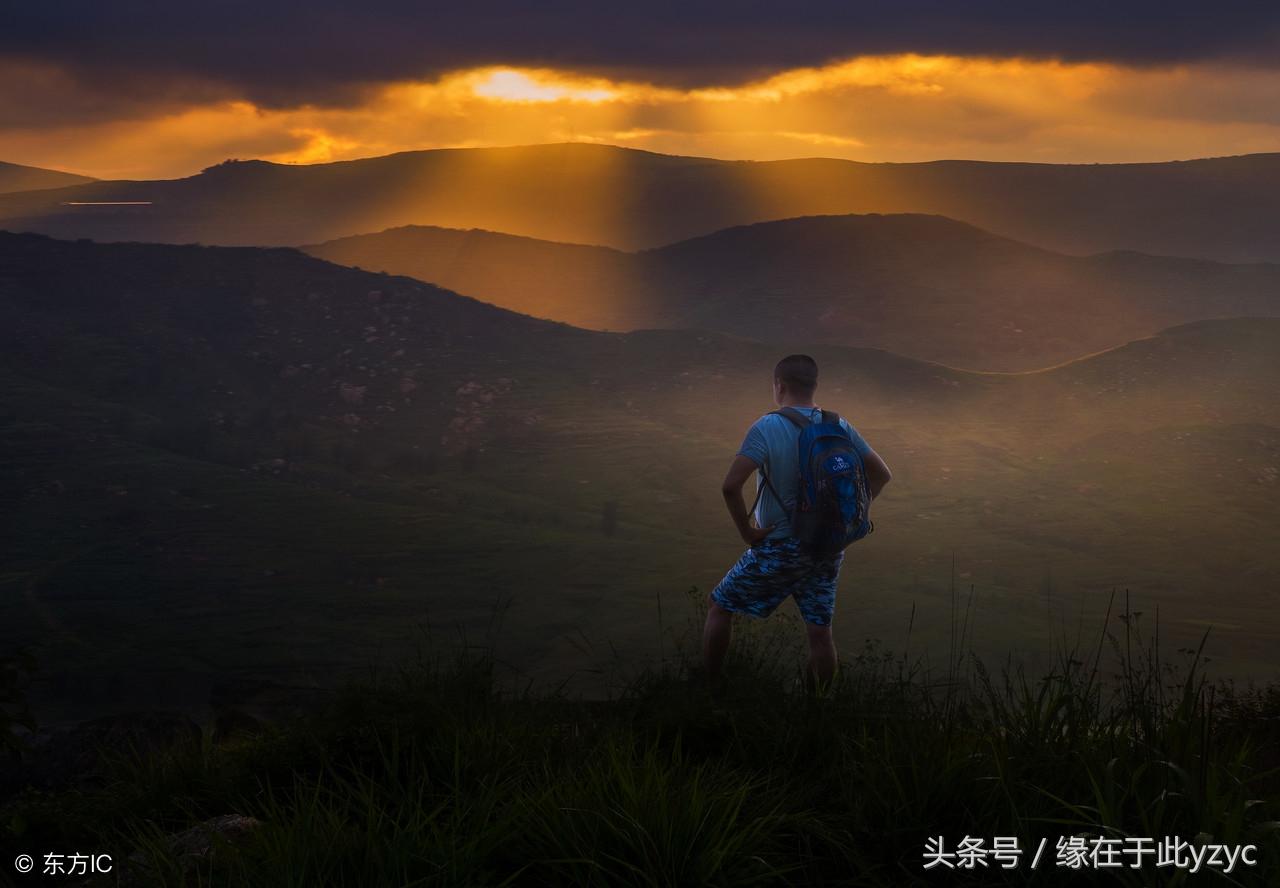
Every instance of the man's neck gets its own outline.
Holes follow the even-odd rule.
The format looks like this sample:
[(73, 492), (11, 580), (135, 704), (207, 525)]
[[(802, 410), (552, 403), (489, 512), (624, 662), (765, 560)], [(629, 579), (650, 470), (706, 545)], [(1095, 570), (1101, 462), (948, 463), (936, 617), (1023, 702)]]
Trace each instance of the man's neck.
[(812, 399), (802, 400), (787, 398), (778, 404), (781, 407), (788, 407), (814, 409), (816, 405)]

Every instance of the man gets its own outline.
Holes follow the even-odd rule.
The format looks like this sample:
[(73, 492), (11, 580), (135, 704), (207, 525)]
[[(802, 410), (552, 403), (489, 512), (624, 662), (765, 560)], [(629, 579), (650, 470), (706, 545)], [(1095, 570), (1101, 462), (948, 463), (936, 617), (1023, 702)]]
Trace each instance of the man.
[[(805, 683), (810, 690), (828, 686), (834, 677), (838, 658), (830, 630), (842, 553), (828, 559), (816, 559), (804, 553), (791, 533), (789, 517), (798, 493), (798, 427), (783, 415), (765, 414), (751, 426), (723, 481), (722, 490), (730, 515), (748, 549), (709, 595), (709, 609), (704, 629), (703, 650), (707, 679), (717, 682), (730, 643), (733, 613), (765, 618), (787, 597), (794, 597), (807, 629), (809, 651)], [(808, 355), (791, 355), (781, 360), (774, 369), (774, 402), (780, 407), (791, 407), (814, 419), (821, 419), (821, 409), (814, 404), (818, 373), (817, 363)], [(893, 476), (885, 463), (842, 416), (840, 423), (848, 431), (864, 461), (871, 498), (877, 497)], [(757, 478), (758, 505), (753, 528), (741, 490), (751, 473), (762, 469), (769, 481)]]

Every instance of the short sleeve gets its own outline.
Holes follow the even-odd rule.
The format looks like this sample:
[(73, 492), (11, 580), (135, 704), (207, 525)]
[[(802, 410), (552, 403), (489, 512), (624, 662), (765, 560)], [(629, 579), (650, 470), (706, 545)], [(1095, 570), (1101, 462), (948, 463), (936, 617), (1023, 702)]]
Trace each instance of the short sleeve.
[(760, 428), (759, 421), (750, 427), (738, 451), (738, 455), (746, 456), (758, 466), (764, 465), (768, 452), (767, 442)]
[(841, 423), (851, 435), (855, 448), (859, 454), (865, 457), (871, 452), (871, 448), (856, 429), (845, 419), (841, 418)]

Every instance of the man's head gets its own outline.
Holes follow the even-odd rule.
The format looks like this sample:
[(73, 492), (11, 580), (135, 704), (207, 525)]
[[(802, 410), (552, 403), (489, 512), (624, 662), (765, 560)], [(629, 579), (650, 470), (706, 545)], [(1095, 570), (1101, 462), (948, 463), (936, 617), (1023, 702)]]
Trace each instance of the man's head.
[(774, 399), (780, 406), (787, 397), (804, 402), (812, 399), (817, 387), (818, 371), (816, 362), (811, 356), (798, 354), (788, 356), (779, 361), (774, 370)]

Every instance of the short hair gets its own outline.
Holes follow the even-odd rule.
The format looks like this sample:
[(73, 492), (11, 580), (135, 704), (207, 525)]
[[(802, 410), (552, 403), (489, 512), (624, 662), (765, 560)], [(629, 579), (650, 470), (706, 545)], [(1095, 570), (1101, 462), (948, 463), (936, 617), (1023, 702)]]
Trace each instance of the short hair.
[(791, 390), (802, 395), (812, 394), (816, 390), (818, 379), (818, 369), (816, 361), (808, 355), (796, 354), (785, 357), (779, 361), (774, 370), (774, 377), (783, 383)]

